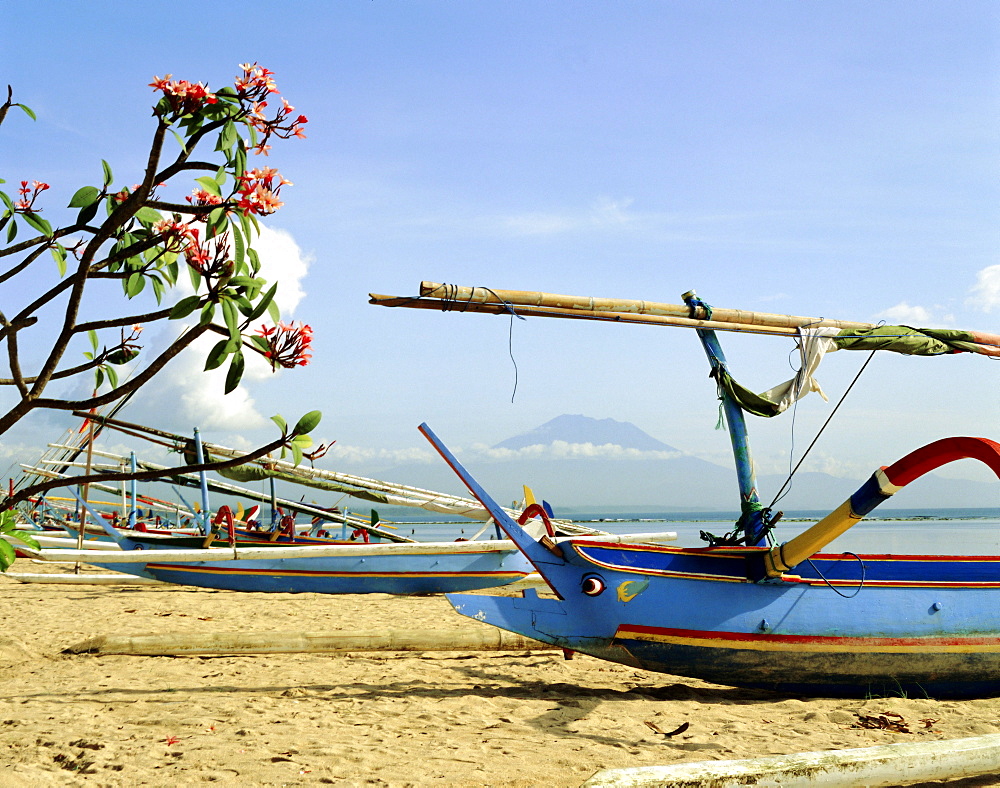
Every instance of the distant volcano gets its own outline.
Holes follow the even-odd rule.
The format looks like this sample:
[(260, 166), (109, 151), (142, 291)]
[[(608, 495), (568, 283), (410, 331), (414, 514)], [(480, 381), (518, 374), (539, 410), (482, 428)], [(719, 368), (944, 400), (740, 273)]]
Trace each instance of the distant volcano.
[(557, 440), (572, 444), (591, 444), (598, 446), (609, 444), (642, 451), (678, 451), (672, 447), (652, 437), (631, 423), (617, 421), (613, 419), (596, 419), (580, 415), (561, 415), (530, 431), (507, 439), (497, 444), (492, 448), (502, 448), (514, 450), (536, 445), (550, 445)]

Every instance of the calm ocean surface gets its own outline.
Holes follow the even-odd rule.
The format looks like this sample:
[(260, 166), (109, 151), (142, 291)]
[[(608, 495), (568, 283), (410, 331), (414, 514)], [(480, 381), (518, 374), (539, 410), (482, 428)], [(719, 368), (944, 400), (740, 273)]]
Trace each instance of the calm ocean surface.
[[(899, 509), (882, 511), (856, 525), (826, 548), (824, 552), (846, 551), (872, 553), (974, 555), (1000, 555), (1000, 509), (959, 509), (915, 510)], [(738, 514), (722, 512), (699, 513), (693, 512), (644, 512), (624, 517), (607, 513), (577, 513), (567, 510), (555, 514), (575, 521), (591, 523), (596, 528), (613, 533), (641, 533), (672, 531), (677, 533), (676, 546), (704, 546), (699, 534), (703, 530), (719, 536), (731, 530)], [(398, 533), (427, 541), (444, 541), (471, 536), (482, 526), (470, 521), (440, 523), (433, 514), (404, 509), (378, 509), (384, 520), (395, 524)], [(787, 513), (774, 531), (777, 542), (787, 541), (826, 515), (827, 511)]]

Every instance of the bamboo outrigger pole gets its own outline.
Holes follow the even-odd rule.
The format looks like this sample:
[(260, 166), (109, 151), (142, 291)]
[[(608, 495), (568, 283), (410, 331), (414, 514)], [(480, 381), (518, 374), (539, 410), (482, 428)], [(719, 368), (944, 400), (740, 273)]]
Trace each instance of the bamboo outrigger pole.
[[(418, 296), (404, 297), (370, 293), (370, 304), (381, 306), (468, 312), (594, 320), (609, 322), (672, 326), (698, 329), (797, 337), (801, 328), (834, 328), (848, 332), (864, 333), (879, 328), (873, 323), (756, 312), (736, 309), (692, 307), (684, 305), (635, 300), (573, 296), (530, 291), (500, 290), (482, 287), (470, 287), (423, 281)], [(965, 350), (987, 356), (1000, 356), (1000, 335), (978, 332), (967, 332), (971, 338)]]
[(808, 325), (860, 330), (872, 328), (874, 324), (812, 317), (803, 317), (730, 309), (712, 308), (710, 313), (701, 305), (692, 312), (690, 305), (653, 302), (642, 300), (584, 297), (525, 291), (497, 290), (481, 287), (466, 287), (423, 281), (420, 287), (420, 297), (453, 300), (457, 311), (466, 303), (506, 304), (564, 309), (581, 312), (604, 312), (625, 313), (648, 316), (662, 316), (701, 320), (710, 320), (760, 327), (795, 328)]

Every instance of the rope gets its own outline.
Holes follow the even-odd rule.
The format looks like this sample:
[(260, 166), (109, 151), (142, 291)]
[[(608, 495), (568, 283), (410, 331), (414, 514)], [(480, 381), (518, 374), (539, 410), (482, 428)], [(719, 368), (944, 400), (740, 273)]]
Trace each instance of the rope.
[(834, 586), (829, 581), (814, 564), (811, 559), (807, 559), (807, 561), (813, 569), (830, 589), (843, 598), (850, 599), (858, 595), (864, 586), (866, 577), (866, 568), (864, 563), (859, 556), (851, 552), (846, 551), (842, 554), (854, 557), (858, 561), (861, 566), (861, 579), (859, 585), (856, 589), (853, 594), (848, 595), (841, 592)]
[(494, 296), (497, 301), (501, 303), (509, 314), (510, 318), (508, 337), (508, 353), (514, 369), (514, 382), (511, 399), (511, 403), (513, 403), (516, 395), (516, 391), (518, 383), (518, 367), (512, 351), (512, 343), (513, 321), (515, 317), (523, 321), (527, 319), (523, 316), (517, 314), (512, 303), (500, 298), (492, 289), (483, 287), (484, 290)]
[[(850, 384), (841, 396), (837, 403), (807, 448), (798, 462), (790, 472), (786, 480), (775, 496), (768, 508), (773, 508), (778, 502), (790, 489), (789, 487), (793, 477), (798, 470), (825, 430), (868, 365), (874, 357), (877, 351), (873, 350), (859, 370)], [(792, 423), (794, 431), (794, 415), (797, 408), (793, 408), (793, 419)]]
[[(441, 303), (441, 312), (456, 311), (467, 312), (469, 304), (473, 303), (476, 287), (471, 288), (469, 297), (463, 301), (458, 300), (459, 286), (443, 283), (425, 296), (416, 296), (406, 299), (404, 303), (411, 303), (422, 300), (426, 297), (433, 297), (439, 299)], [(512, 303), (501, 298), (490, 288), (480, 287), (493, 296), (511, 317), (508, 335), (508, 353), (514, 368), (514, 382), (511, 399), (512, 404), (515, 398), (518, 384), (518, 367), (512, 351), (512, 343), (513, 321), (515, 317), (521, 320), (527, 320), (524, 316), (517, 314)]]

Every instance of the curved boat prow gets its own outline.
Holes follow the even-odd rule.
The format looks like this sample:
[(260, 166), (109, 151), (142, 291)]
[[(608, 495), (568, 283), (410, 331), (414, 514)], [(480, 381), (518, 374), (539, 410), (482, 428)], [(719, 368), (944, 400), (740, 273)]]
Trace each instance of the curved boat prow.
[(818, 552), (910, 482), (943, 465), (961, 459), (976, 459), (987, 465), (1000, 479), (1000, 444), (984, 438), (966, 437), (953, 437), (935, 441), (912, 452), (891, 465), (880, 468), (846, 501), (815, 525), (790, 541), (773, 547), (764, 557), (766, 576), (776, 578)]
[(429, 427), (426, 423), (422, 423), (418, 429), (422, 433), (459, 477), (472, 494), (488, 511), (496, 523), (514, 542), (556, 594), (562, 597), (560, 587), (564, 582), (575, 583), (575, 579), (562, 577), (560, 571), (568, 566), (562, 555), (562, 551), (556, 543), (545, 536), (537, 541), (499, 505), (472, 476)]
[(418, 428), (459, 477), (472, 494), (490, 513), (498, 525), (516, 544), (559, 599), (541, 598), (533, 588), (525, 589), (522, 597), (499, 597), (449, 593), (447, 597), (457, 612), (479, 621), (545, 642), (610, 658), (616, 661), (632, 661), (627, 656), (606, 654), (616, 632), (616, 623), (603, 615), (584, 617), (572, 615), (564, 601), (568, 595), (575, 599), (585, 594), (586, 573), (565, 558), (561, 547), (545, 535), (536, 540), (500, 507), (425, 423)]

